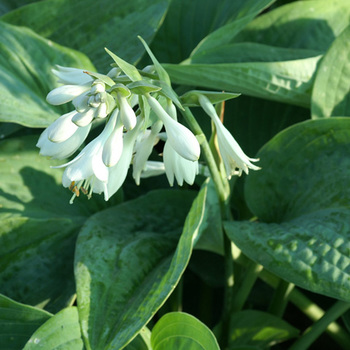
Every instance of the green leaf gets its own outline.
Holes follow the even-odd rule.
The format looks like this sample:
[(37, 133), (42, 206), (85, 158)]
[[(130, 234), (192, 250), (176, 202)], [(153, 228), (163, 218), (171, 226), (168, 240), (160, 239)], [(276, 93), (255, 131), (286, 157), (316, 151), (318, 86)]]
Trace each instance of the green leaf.
[(146, 195), (106, 210), (91, 217), (80, 232), (76, 249), (75, 268), (79, 314), (83, 335), (87, 349), (120, 349), (132, 340), (166, 300), (177, 284), (188, 262), (192, 249), (192, 243), (195, 238), (202, 216), (202, 208), (195, 200), (185, 223), (182, 235), (181, 234), (184, 221), (194, 196), (194, 192), (166, 190), (150, 192)]
[(0, 294), (0, 350), (13, 350), (22, 349), (25, 344), (32, 334), (47, 320), (52, 316), (51, 314), (42, 310), (26, 305), (18, 303)]
[(293, 327), (283, 320), (265, 312), (253, 310), (244, 310), (232, 315), (230, 321), (230, 338), (229, 340), (228, 349), (246, 348), (250, 347), (260, 349), (264, 349), (276, 344), (298, 336), (299, 330)]
[(21, 8), (2, 17), (3, 20), (16, 25), (29, 27), (42, 36), (60, 44), (71, 47), (84, 53), (90, 58), (100, 72), (105, 73), (109, 66), (109, 57), (104, 54), (104, 47), (108, 47), (112, 51), (117, 52), (125, 61), (136, 62), (144, 52), (144, 48), (140, 45), (137, 35), (141, 35), (147, 43), (151, 41), (162, 21), (169, 4), (169, 0), (155, 0), (150, 3), (143, 0), (132, 0), (128, 1), (120, 0), (102, 0), (98, 1), (92, 0), (45, 0)]
[(139, 334), (136, 338), (132, 340), (132, 342), (127, 345), (124, 349), (127, 350), (152, 350), (151, 343), (151, 334), (150, 330), (146, 327), (142, 328)]
[(184, 62), (187, 64), (192, 63), (210, 63), (214, 64), (221, 63), (233, 63), (256, 62), (274, 62), (300, 60), (313, 57), (321, 54), (323, 52), (314, 50), (278, 47), (257, 43), (243, 42), (245, 43), (233, 43), (227, 44), (203, 51), (204, 52), (199, 53)]
[(350, 9), (348, 0), (337, 0), (333, 1), (323, 0), (312, 0), (310, 1), (296, 1), (277, 8), (258, 17), (246, 26), (234, 39), (235, 42), (256, 42), (278, 47), (308, 49), (325, 52), (335, 39), (349, 24)]
[(350, 249), (349, 239), (350, 233), (348, 222), (350, 215), (350, 189), (348, 184), (350, 165), (349, 151), (350, 122), (349, 118), (335, 118), (323, 119), (304, 122), (293, 126), (280, 133), (264, 146), (258, 154), (262, 170), (250, 174), (246, 181), (245, 191), (247, 203), (253, 214), (258, 217), (259, 222), (225, 222), (224, 226), (228, 235), (247, 256), (263, 265), (267, 269), (286, 280), (311, 291), (350, 302), (350, 283), (348, 277), (350, 261), (349, 255)]
[(35, 144), (37, 140), (37, 136), (29, 136), (16, 139), (10, 139), (0, 143), (0, 205), (1, 209), (0, 216), (1, 225), (0, 230), (0, 282), (2, 293), (16, 300), (27, 304), (45, 306), (50, 310), (58, 310), (70, 303), (72, 296), (75, 292), (73, 269), (73, 259), (76, 239), (78, 231), (90, 214), (99, 210), (104, 202), (95, 196), (89, 201), (81, 197), (70, 206), (69, 201), (72, 194), (61, 186), (62, 169), (50, 169), (51, 165), (61, 164), (65, 161), (50, 160), (40, 156)]
[(142, 43), (147, 52), (151, 59), (153, 63), (155, 69), (158, 75), (160, 80), (164, 82), (169, 86), (171, 86), (170, 78), (169, 77), (167, 73), (162, 66), (155, 57), (145, 41), (144, 41), (142, 37), (138, 36), (139, 39)]
[(74, 350), (83, 350), (84, 348), (83, 342), (81, 338), (78, 316), (78, 312), (76, 307), (71, 307), (62, 310), (47, 321), (34, 333), (22, 350), (34, 350), (38, 349), (53, 350), (65, 349)]
[(127, 86), (134, 94), (138, 94), (142, 95), (147, 93), (154, 92), (161, 90), (161, 87), (159, 87), (148, 82), (144, 80), (140, 81), (136, 81), (127, 85)]
[(206, 51), (223, 45), (229, 42), (258, 14), (273, 3), (276, 1), (274, 0), (242, 0), (240, 1), (236, 1), (235, 15), (233, 21), (221, 27), (204, 38), (191, 54), (191, 56), (195, 56), (201, 53)]
[(220, 348), (214, 335), (209, 328), (193, 316), (182, 312), (173, 312), (165, 315), (159, 320), (153, 329), (151, 337), (151, 342), (153, 350), (173, 350), (177, 349), (196, 350), (219, 350)]
[(17, 8), (21, 6), (23, 6), (29, 3), (31, 3), (36, 1), (38, 0), (0, 0), (0, 16)]
[(142, 77), (138, 71), (136, 67), (123, 60), (112, 52), (106, 48), (105, 47), (106, 52), (110, 55), (117, 65), (117, 66), (121, 68), (124, 73), (134, 82), (137, 81), (142, 80)]
[(311, 110), (313, 118), (323, 118), (333, 116), (350, 116), (350, 62), (348, 58), (350, 57), (350, 25), (339, 36), (334, 42), (322, 60), (318, 69), (313, 90)]
[(207, 97), (212, 104), (215, 104), (240, 96), (240, 94), (234, 93), (214, 92), (210, 91), (198, 90), (191, 90), (180, 97), (180, 99), (183, 105), (189, 107), (200, 106), (198, 99), (199, 95), (203, 95)]
[(93, 70), (93, 67), (88, 59), (82, 54), (67, 48), (62, 47), (42, 38), (27, 28), (21, 28), (0, 22), (0, 29), (1, 33), (0, 42), (1, 55), (0, 60), (0, 92), (1, 96), (0, 105), (0, 121), (11, 122), (31, 127), (46, 127), (59, 116), (58, 112), (65, 110), (50, 106), (46, 101), (46, 96), (51, 89), (57, 86), (56, 79), (51, 70), (55, 64), (89, 69)]
[(203, 218), (199, 227), (199, 231), (195, 243), (195, 249), (209, 250), (218, 254), (223, 254), (223, 237), (221, 217), (221, 211), (215, 187), (209, 177), (203, 184), (200, 192), (197, 197), (196, 202), (203, 207)]
[(227, 64), (200, 64), (178, 65), (165, 64), (163, 65), (169, 74), (173, 83), (193, 86), (194, 82), (198, 86), (218, 90), (222, 90), (240, 92), (252, 96), (293, 104), (306, 107), (310, 105), (310, 96), (313, 82), (313, 78), (320, 56), (291, 61), (271, 62), (225, 63)]
[(267, 3), (270, 1), (224, 0), (218, 0), (214, 1), (210, 0), (172, 0), (169, 9), (168, 13), (160, 29), (152, 42), (151, 47), (152, 51), (160, 62), (174, 63), (178, 63), (188, 58), (195, 47), (206, 37), (211, 33), (228, 23), (236, 22), (237, 29), (244, 24), (244, 19), (245, 15), (254, 12), (263, 2)]

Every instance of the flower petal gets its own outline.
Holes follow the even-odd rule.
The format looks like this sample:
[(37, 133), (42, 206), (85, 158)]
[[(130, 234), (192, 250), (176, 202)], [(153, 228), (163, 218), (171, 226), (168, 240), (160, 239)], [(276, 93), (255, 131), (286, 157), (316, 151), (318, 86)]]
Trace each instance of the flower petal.
[(49, 93), (46, 98), (49, 103), (53, 105), (60, 105), (68, 102), (72, 100), (86, 91), (90, 89), (91, 84), (88, 84), (84, 85), (64, 85), (56, 88), (49, 92)]

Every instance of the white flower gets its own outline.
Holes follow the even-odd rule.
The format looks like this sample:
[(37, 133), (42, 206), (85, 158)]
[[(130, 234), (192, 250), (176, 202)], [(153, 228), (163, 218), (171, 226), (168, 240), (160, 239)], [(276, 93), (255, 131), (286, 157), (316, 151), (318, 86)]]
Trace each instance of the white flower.
[(199, 100), (200, 104), (206, 113), (210, 116), (214, 123), (216, 128), (218, 141), (219, 149), (225, 168), (228, 179), (230, 179), (232, 175), (236, 175), (241, 176), (243, 170), (248, 175), (249, 169), (256, 170), (262, 169), (261, 168), (251, 163), (260, 160), (247, 157), (239, 145), (228, 130), (224, 127), (213, 106), (207, 97), (203, 95), (199, 95)]
[(107, 184), (109, 177), (109, 171), (107, 166), (103, 162), (102, 154), (104, 146), (115, 126), (117, 114), (113, 114), (101, 134), (87, 145), (74, 159), (67, 163), (54, 168), (56, 168), (67, 167), (66, 168), (63, 174), (62, 181), (64, 187), (69, 187), (74, 193), (70, 203), (72, 203), (75, 197), (79, 195), (80, 190), (90, 196), (92, 192), (97, 193), (104, 191), (105, 199), (108, 200)]
[(82, 69), (67, 67), (56, 65), (56, 69), (52, 69), (52, 71), (56, 76), (58, 79), (58, 83), (69, 85), (71, 84), (74, 85), (84, 85), (93, 81), (93, 78)]
[(131, 163), (135, 142), (140, 129), (144, 120), (138, 119), (136, 125), (134, 129), (126, 132), (123, 138), (123, 151), (120, 159), (117, 164), (109, 169), (109, 180), (107, 185), (108, 195), (105, 199), (106, 200), (118, 191), (124, 182), (128, 172)]
[(145, 167), (148, 159), (152, 151), (154, 146), (159, 140), (158, 134), (161, 129), (163, 124), (161, 121), (157, 121), (152, 127), (151, 130), (146, 130), (138, 135), (135, 146), (134, 150), (135, 154), (133, 161), (133, 177), (137, 185), (140, 185), (140, 180), (141, 174)]
[(118, 99), (120, 106), (120, 116), (123, 124), (126, 129), (126, 130), (130, 130), (134, 128), (136, 124), (136, 116), (134, 111), (130, 105), (126, 97), (125, 97), (120, 94), (118, 94)]
[(78, 128), (71, 120), (76, 112), (74, 111), (63, 115), (59, 118), (43, 131), (36, 145), (40, 150), (40, 154), (44, 156), (49, 156), (58, 159), (63, 159), (68, 157), (74, 153), (79, 148), (86, 138), (90, 130), (90, 125), (83, 128)]
[(187, 128), (179, 123), (170, 116), (166, 112), (160, 104), (156, 99), (149, 95), (148, 94), (147, 99), (149, 104), (153, 110), (159, 118), (164, 124), (167, 133), (168, 141), (172, 146), (175, 151), (184, 158), (191, 161), (195, 161), (199, 159), (200, 153), (200, 146), (196, 138), (192, 132)]
[(182, 186), (184, 181), (190, 185), (192, 185), (196, 176), (198, 173), (198, 161), (191, 161), (184, 158), (175, 151), (169, 141), (166, 141), (163, 152), (163, 156), (165, 168), (166, 175), (168, 179), (170, 186), (174, 185), (174, 176), (179, 186)]
[(143, 169), (141, 173), (141, 178), (145, 178), (162, 175), (163, 174), (165, 173), (165, 166), (163, 162), (157, 161), (147, 161), (145, 164)]
[(108, 167), (111, 167), (118, 163), (121, 157), (123, 150), (123, 125), (118, 115), (120, 110), (116, 109), (113, 113), (116, 118), (116, 126), (107, 140), (103, 148), (102, 156), (104, 164)]

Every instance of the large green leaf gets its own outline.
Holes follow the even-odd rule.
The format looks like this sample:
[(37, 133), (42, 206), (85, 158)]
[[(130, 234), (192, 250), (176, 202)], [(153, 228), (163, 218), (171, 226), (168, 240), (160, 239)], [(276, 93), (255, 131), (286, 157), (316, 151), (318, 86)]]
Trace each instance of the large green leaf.
[(29, 3), (32, 3), (38, 0), (0, 0), (0, 16), (17, 8), (21, 6), (23, 6)]
[(340, 34), (349, 24), (350, 9), (348, 0), (313, 0), (309, 1), (296, 1), (276, 9), (258, 17), (246, 26), (234, 39), (235, 42), (254, 42), (263, 43), (269, 45), (290, 48), (313, 49), (313, 50), (325, 52), (332, 43), (336, 36)]
[(321, 118), (333, 116), (350, 116), (350, 36), (350, 25), (339, 36), (334, 42), (322, 60), (317, 73), (313, 90), (311, 110), (313, 118)]
[(111, 61), (104, 51), (104, 47), (107, 47), (127, 61), (134, 62), (141, 58), (144, 50), (136, 35), (142, 36), (146, 42), (150, 42), (158, 29), (169, 4), (169, 0), (153, 0), (151, 3), (143, 0), (131, 0), (127, 1), (121, 0), (74, 0), (45, 0), (21, 8), (2, 17), (2, 20), (18, 25), (29, 27), (39, 34), (62, 45), (68, 46), (85, 53), (102, 73), (107, 70)]
[(87, 349), (120, 349), (132, 340), (166, 300), (177, 284), (188, 262), (192, 249), (192, 244), (203, 216), (203, 209), (201, 203), (194, 202), (181, 235), (184, 222), (194, 196), (194, 192), (166, 190), (159, 190), (112, 208), (106, 210), (91, 217), (84, 226), (79, 235), (76, 248), (75, 269), (77, 288), (77, 296), (81, 326)]
[(49, 319), (52, 315), (45, 311), (26, 305), (18, 303), (0, 294), (0, 350), (21, 350), (27, 341), (31, 336), (45, 321)]
[(191, 56), (195, 56), (208, 50), (217, 47), (219, 47), (231, 41), (253, 18), (262, 11), (274, 2), (276, 0), (243, 0), (239, 1), (231, 2), (235, 8), (233, 19), (227, 24), (219, 28), (215, 31), (210, 34), (202, 40), (192, 53)]
[(279, 318), (265, 312), (254, 310), (245, 310), (233, 314), (230, 320), (230, 337), (228, 347), (228, 349), (233, 350), (242, 348), (265, 349), (271, 346), (297, 336), (299, 332), (298, 330)]
[(171, 77), (172, 82), (185, 85), (193, 86), (194, 82), (198, 86), (222, 91), (223, 90), (234, 92), (238, 92), (249, 95), (293, 104), (306, 107), (309, 106), (314, 73), (320, 56), (296, 60), (275, 62), (257, 62), (235, 63), (207, 64), (189, 64), (177, 65), (165, 64), (163, 65)]
[(47, 321), (36, 331), (28, 341), (23, 350), (34, 350), (38, 349), (53, 350), (67, 349), (72, 350), (83, 350), (84, 348), (79, 324), (77, 307), (71, 307), (62, 310)]
[(165, 315), (158, 321), (152, 331), (151, 342), (153, 350), (219, 350), (220, 348), (214, 335), (207, 326), (206, 326), (192, 315), (180, 312), (173, 312)]
[(75, 292), (73, 272), (73, 263), (74, 247), (77, 233), (87, 217), (101, 208), (96, 196), (89, 201), (83, 198), (76, 200), (73, 205), (69, 204), (71, 193), (60, 184), (63, 169), (51, 169), (49, 165), (56, 165), (63, 162), (52, 161), (40, 156), (35, 145), (37, 137), (28, 136), (16, 139), (10, 139), (0, 143), (0, 205), (1, 209), (0, 216), (0, 289), (2, 293), (18, 301), (33, 305), (39, 304), (43, 306), (48, 303), (49, 310), (57, 310), (63, 307)]
[(245, 24), (246, 17), (255, 14), (273, 0), (255, 0), (251, 1), (241, 0), (219, 0), (215, 1), (209, 0), (172, 0), (168, 13), (160, 29), (152, 43), (151, 47), (152, 51), (160, 62), (174, 63), (178, 63), (189, 57), (194, 48), (198, 45), (200, 41), (216, 30), (228, 23), (234, 23), (232, 27), (239, 28)]
[(0, 23), (0, 48), (1, 52), (0, 61), (0, 92), (1, 96), (0, 105), (0, 121), (16, 123), (32, 127), (43, 127), (48, 126), (51, 122), (57, 118), (64, 109), (58, 109), (51, 106), (45, 100), (48, 92), (53, 88), (57, 86), (56, 79), (51, 71), (55, 64), (75, 67), (89, 69), (93, 70), (93, 67), (88, 59), (82, 54), (73, 50), (60, 46), (42, 38), (30, 30), (25, 28), (21, 28), (1, 22)]
[(293, 126), (275, 136), (258, 154), (262, 170), (250, 174), (246, 181), (246, 199), (251, 210), (258, 218), (260, 222), (225, 222), (224, 227), (229, 236), (242, 251), (252, 259), (260, 263), (269, 270), (287, 280), (309, 290), (343, 300), (350, 301), (350, 282), (348, 276), (350, 271), (349, 244), (350, 231), (348, 223), (350, 218), (350, 188), (348, 184), (350, 172), (350, 146), (349, 142), (350, 132), (350, 120), (346, 118), (332, 118), (304, 122)]

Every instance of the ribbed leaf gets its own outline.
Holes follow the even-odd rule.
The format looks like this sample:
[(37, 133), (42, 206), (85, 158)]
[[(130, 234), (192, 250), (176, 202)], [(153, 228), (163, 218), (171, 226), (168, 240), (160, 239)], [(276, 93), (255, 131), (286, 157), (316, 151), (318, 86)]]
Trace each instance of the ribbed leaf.
[(309, 106), (314, 73), (320, 56), (291, 61), (269, 62), (226, 63), (218, 64), (197, 64), (175, 65), (165, 64), (163, 65), (169, 74), (173, 83), (193, 86), (194, 82), (198, 86), (221, 91), (222, 90), (234, 92), (238, 92), (249, 95), (293, 104), (301, 106)]
[(30, 136), (17, 139), (10, 139), (0, 143), (0, 158), (1, 162), (0, 173), (0, 222), (0, 283), (2, 293), (18, 301), (33, 305), (39, 304), (43, 307), (48, 303), (46, 307), (50, 310), (58, 310), (67, 305), (75, 291), (73, 272), (73, 262), (74, 248), (77, 232), (89, 214), (98, 211), (104, 199), (98, 201), (97, 195), (89, 201), (85, 198), (80, 198), (72, 205), (68, 204), (72, 194), (60, 184), (63, 169), (51, 169), (50, 165), (62, 164), (62, 161), (51, 161), (39, 155), (35, 144), (38, 138)]
[(27, 28), (21, 28), (0, 22), (0, 48), (1, 52), (0, 61), (0, 121), (16, 123), (31, 127), (46, 127), (61, 114), (65, 109), (58, 109), (51, 106), (46, 102), (46, 96), (50, 90), (57, 86), (56, 77), (52, 74), (51, 69), (57, 64), (64, 66), (69, 66), (94, 70), (93, 66), (88, 59), (82, 54), (78, 52), (55, 44), (39, 36)]
[(39, 34), (56, 42), (83, 52), (89, 57), (101, 73), (106, 73), (110, 63), (109, 57), (104, 52), (104, 47), (108, 47), (111, 51), (115, 52), (127, 61), (134, 62), (139, 60), (144, 51), (136, 35), (141, 35), (146, 42), (150, 42), (158, 29), (169, 4), (169, 0), (154, 0), (150, 2), (142, 0), (131, 0), (127, 1), (121, 0), (96, 0), (44, 0), (18, 9), (2, 17), (3, 20), (16, 25), (29, 27)]
[(77, 307), (71, 307), (62, 310), (47, 321), (36, 331), (28, 341), (23, 350), (34, 350), (38, 349), (53, 350), (67, 349), (72, 350), (83, 350), (84, 348), (79, 325)]
[(166, 300), (175, 287), (187, 264), (192, 250), (192, 244), (202, 217), (202, 206), (194, 203), (181, 236), (183, 224), (194, 197), (194, 192), (164, 190), (151, 192), (144, 196), (109, 209), (95, 215), (90, 218), (80, 233), (77, 243), (75, 263), (78, 303), (81, 325), (87, 349), (120, 349), (132, 340)]
[(350, 218), (350, 189), (348, 182), (350, 171), (350, 146), (349, 142), (350, 132), (350, 120), (346, 118), (333, 118), (301, 123), (291, 127), (280, 133), (264, 146), (258, 154), (261, 160), (259, 164), (263, 168), (258, 172), (250, 174), (246, 181), (246, 200), (252, 212), (259, 218), (259, 222), (225, 222), (225, 228), (229, 236), (245, 254), (279, 276), (304, 288), (339, 299), (350, 301), (350, 289), (349, 275), (350, 271), (349, 244), (350, 231), (348, 223)]
[(219, 350), (219, 346), (215, 337), (208, 327), (193, 316), (185, 313), (177, 312), (173, 312), (165, 315), (160, 319), (153, 329), (151, 338), (151, 342), (153, 350)]
[(23, 304), (18, 303), (0, 294), (0, 350), (21, 350), (27, 341), (36, 330), (47, 320), (52, 316), (51, 314), (42, 310)]
[(350, 116), (350, 36), (350, 26), (348, 26), (339, 36), (334, 42), (322, 60), (318, 69), (313, 90), (311, 110), (312, 109), (312, 118), (321, 118), (333, 116)]

